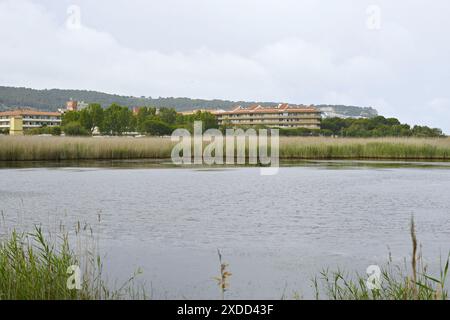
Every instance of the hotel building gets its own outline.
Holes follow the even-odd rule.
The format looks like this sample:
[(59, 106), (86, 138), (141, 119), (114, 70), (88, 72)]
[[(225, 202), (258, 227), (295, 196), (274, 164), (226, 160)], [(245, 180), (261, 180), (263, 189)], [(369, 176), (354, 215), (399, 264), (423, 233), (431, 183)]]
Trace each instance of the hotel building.
[(57, 112), (47, 112), (25, 109), (21, 110), (16, 110), (10, 111), (0, 112), (0, 129), (9, 129), (11, 134), (21, 134), (22, 130), (34, 128), (38, 128), (44, 126), (61, 126), (61, 113)]
[(219, 125), (253, 126), (260, 125), (269, 127), (290, 128), (297, 128), (320, 129), (321, 117), (321, 112), (314, 107), (300, 106), (291, 106), (287, 104), (279, 104), (278, 106), (270, 107), (264, 107), (260, 105), (256, 105), (246, 108), (239, 106), (230, 111), (219, 112), (214, 112), (218, 120)]

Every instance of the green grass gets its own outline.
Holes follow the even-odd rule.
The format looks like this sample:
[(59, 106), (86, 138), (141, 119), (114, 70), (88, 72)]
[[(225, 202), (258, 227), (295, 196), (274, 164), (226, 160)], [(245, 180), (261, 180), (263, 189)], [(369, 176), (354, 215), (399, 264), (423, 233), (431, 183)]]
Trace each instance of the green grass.
[[(343, 270), (331, 271), (327, 269), (321, 272), (319, 276), (313, 279), (313, 283), (315, 290), (317, 299), (324, 298), (334, 300), (447, 300), (449, 297), (446, 285), (448, 281), (449, 257), (445, 260), (444, 264), (441, 263), (440, 271), (438, 276), (430, 275), (427, 266), (424, 262), (422, 256), (417, 250), (418, 246), (415, 232), (414, 221), (412, 220), (410, 229), (411, 233), (412, 247), (411, 263), (410, 268), (403, 266), (393, 265), (391, 258), (385, 267), (381, 268), (380, 281), (380, 285), (379, 289), (370, 289), (367, 285), (368, 275), (352, 274)], [(323, 292), (324, 297), (320, 296)]]
[[(134, 276), (118, 290), (110, 290), (102, 276), (102, 264), (99, 256), (90, 251), (83, 257), (78, 256), (70, 247), (67, 235), (60, 236), (53, 245), (44, 235), (41, 229), (37, 227), (32, 233), (19, 233), (14, 230), (8, 239), (3, 239), (0, 243), (0, 300), (72, 300), (76, 299), (87, 300), (102, 300), (145, 297), (145, 293), (135, 289), (132, 284)], [(68, 289), (67, 282), (71, 274), (68, 271), (68, 266), (76, 265), (80, 267), (82, 276), (80, 290)]]
[(310, 138), (290, 137), (290, 138), (280, 138), (280, 158), (285, 159), (380, 159), (403, 160), (450, 160), (450, 138), (347, 138)]
[[(110, 160), (133, 159), (165, 159), (170, 158), (173, 144), (170, 139), (154, 137), (144, 138), (114, 137), (105, 138), (55, 137), (48, 137), (26, 136), (20, 137), (0, 136), (0, 161), (53, 161), (76, 160)], [(280, 137), (280, 159), (380, 159), (403, 160), (450, 160), (450, 138), (336, 138), (314, 137)]]
[(141, 139), (122, 137), (100, 138), (84, 137), (47, 137), (25, 136), (12, 137), (8, 136), (0, 136), (0, 161), (51, 161), (74, 160), (102, 160), (125, 159), (153, 159), (170, 158), (172, 147), (171, 139), (155, 138), (145, 138)]

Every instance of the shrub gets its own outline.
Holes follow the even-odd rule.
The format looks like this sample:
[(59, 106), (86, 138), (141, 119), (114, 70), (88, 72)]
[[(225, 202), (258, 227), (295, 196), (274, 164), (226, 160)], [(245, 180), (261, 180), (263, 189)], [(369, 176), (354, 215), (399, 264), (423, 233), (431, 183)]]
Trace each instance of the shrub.
[(172, 128), (164, 122), (156, 120), (147, 120), (142, 124), (142, 128), (144, 132), (150, 135), (160, 136), (172, 134)]
[(35, 128), (29, 129), (24, 131), (24, 134), (27, 135), (33, 135), (50, 134), (56, 136), (57, 136), (61, 135), (62, 129), (61, 131), (61, 127), (57, 126), (51, 127), (43, 126), (45, 127)]
[(64, 125), (63, 129), (64, 133), (68, 136), (86, 136), (90, 135), (89, 131), (84, 128), (79, 122), (75, 121)]

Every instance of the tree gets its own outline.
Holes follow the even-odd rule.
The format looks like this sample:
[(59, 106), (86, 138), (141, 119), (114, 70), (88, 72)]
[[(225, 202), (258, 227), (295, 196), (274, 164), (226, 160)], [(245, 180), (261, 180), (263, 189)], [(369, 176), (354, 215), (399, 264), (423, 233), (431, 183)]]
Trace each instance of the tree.
[(368, 119), (345, 119), (333, 118), (323, 119), (321, 126), (322, 130), (328, 130), (332, 131), (334, 135), (356, 137), (383, 137), (387, 136), (406, 137), (412, 136), (423, 137), (439, 137), (443, 136), (442, 130), (435, 128), (431, 128), (424, 126), (415, 126), (412, 128), (407, 124), (401, 124), (399, 120), (395, 118), (386, 118), (382, 116), (378, 116)]
[(143, 125), (147, 120), (155, 119), (156, 113), (156, 108), (148, 107), (141, 107), (138, 112), (136, 116), (136, 127), (137, 131), (141, 133), (145, 133), (145, 131)]
[(175, 124), (177, 117), (177, 113), (175, 109), (171, 108), (161, 108), (159, 111), (159, 116), (161, 120), (161, 121), (166, 122), (166, 123), (171, 125)]
[(75, 122), (80, 121), (80, 113), (76, 111), (71, 111), (64, 113), (62, 117), (62, 124), (63, 126), (71, 122)]
[(80, 123), (81, 122), (71, 122), (69, 123), (68, 123), (63, 126), (63, 130), (66, 136), (86, 136), (90, 134), (89, 131), (84, 128)]
[(206, 130), (213, 128), (214, 129), (218, 128), (218, 123), (217, 119), (214, 115), (209, 112), (202, 112), (198, 111), (195, 116), (195, 121), (202, 121), (203, 125), (203, 129)]
[(205, 131), (212, 128), (214, 129), (219, 128), (218, 122), (216, 117), (211, 113), (209, 112), (204, 112), (198, 111), (192, 115), (182, 116), (177, 119), (177, 123), (182, 124), (191, 131), (193, 128), (193, 123), (196, 121), (201, 121), (203, 126), (202, 125), (203, 131)]
[(121, 135), (125, 132), (133, 130), (133, 115), (131, 111), (128, 107), (123, 107), (117, 104), (113, 104), (104, 111), (104, 118), (100, 128), (101, 132), (106, 134)]
[(93, 131), (93, 122), (90, 114), (88, 109), (87, 108), (78, 112), (79, 114), (79, 123), (87, 130), (91, 132)]
[(96, 127), (100, 128), (104, 119), (104, 110), (101, 106), (100, 104), (90, 104), (88, 108), (87, 108), (91, 121), (91, 125), (90, 129), (92, 133)]
[(143, 132), (144, 132), (150, 135), (162, 136), (171, 134), (172, 130), (170, 126), (163, 122), (158, 120), (146, 120), (142, 125)]

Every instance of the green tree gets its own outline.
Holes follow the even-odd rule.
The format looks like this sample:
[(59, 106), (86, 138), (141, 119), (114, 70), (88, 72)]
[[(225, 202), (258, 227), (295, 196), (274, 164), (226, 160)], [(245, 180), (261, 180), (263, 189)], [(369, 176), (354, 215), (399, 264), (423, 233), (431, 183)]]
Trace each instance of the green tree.
[(133, 130), (133, 115), (131, 110), (127, 107), (123, 107), (117, 104), (113, 104), (105, 110), (104, 113), (104, 118), (101, 125), (100, 129), (102, 133), (107, 134), (117, 135), (121, 135), (125, 132)]
[(104, 116), (104, 110), (101, 106), (101, 105), (96, 103), (94, 104), (90, 104), (88, 108), (87, 109), (90, 116), (91, 125), (90, 129), (92, 133), (96, 127), (100, 128), (103, 122)]
[(80, 121), (80, 113), (76, 111), (71, 111), (64, 113), (62, 116), (62, 124), (63, 126), (71, 122), (75, 122)]
[(79, 114), (79, 118), (78, 122), (87, 130), (91, 132), (92, 132), (93, 124), (92, 118), (90, 114), (88, 109), (87, 108), (78, 112)]
[(137, 131), (141, 133), (145, 133), (145, 131), (143, 125), (147, 120), (155, 120), (156, 114), (156, 108), (150, 107), (140, 107), (136, 116), (136, 127)]
[(146, 120), (142, 125), (143, 132), (144, 132), (150, 135), (162, 136), (171, 134), (173, 128), (164, 122), (157, 120)]
[(90, 134), (90, 132), (81, 125), (80, 122), (76, 121), (75, 122), (71, 122), (64, 125), (63, 128), (65, 135), (70, 136), (86, 136)]
[(171, 108), (161, 108), (159, 111), (159, 116), (161, 120), (162, 121), (170, 125), (176, 124), (175, 123), (177, 119), (177, 113), (175, 109)]

